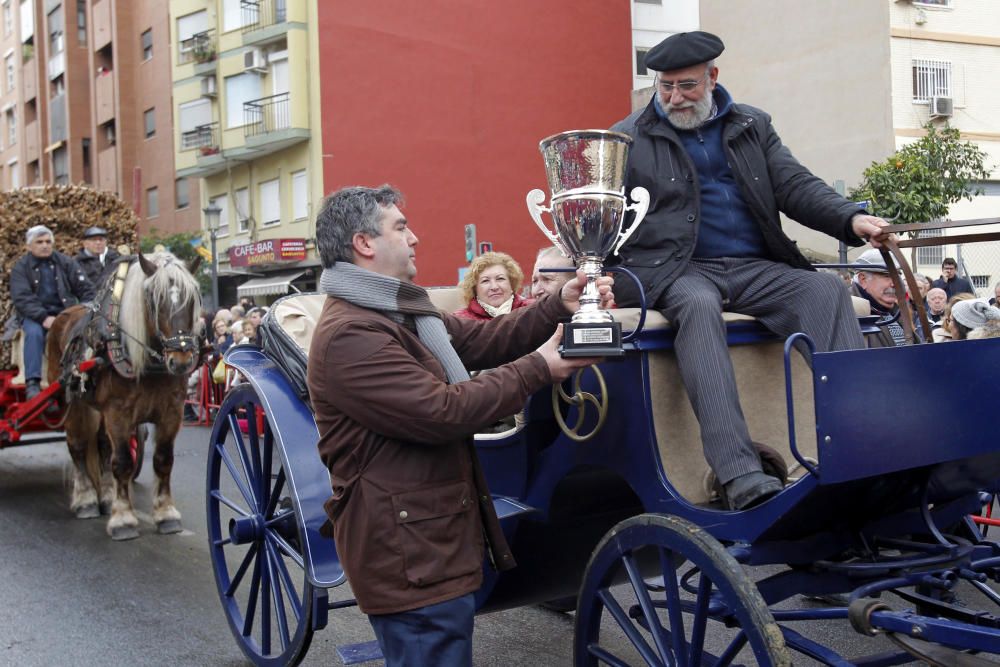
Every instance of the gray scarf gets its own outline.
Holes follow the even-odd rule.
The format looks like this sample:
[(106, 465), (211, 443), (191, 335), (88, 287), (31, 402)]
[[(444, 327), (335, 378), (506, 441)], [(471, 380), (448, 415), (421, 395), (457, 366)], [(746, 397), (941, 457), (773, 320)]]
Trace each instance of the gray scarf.
[(407, 315), (414, 318), (419, 339), (425, 345), (444, 367), (450, 385), (470, 379), (469, 375), (452, 344), (440, 313), (433, 305), (426, 291), (419, 286), (361, 268), (349, 262), (339, 261), (322, 271), (319, 285), (322, 292), (360, 307), (380, 312), (401, 325)]

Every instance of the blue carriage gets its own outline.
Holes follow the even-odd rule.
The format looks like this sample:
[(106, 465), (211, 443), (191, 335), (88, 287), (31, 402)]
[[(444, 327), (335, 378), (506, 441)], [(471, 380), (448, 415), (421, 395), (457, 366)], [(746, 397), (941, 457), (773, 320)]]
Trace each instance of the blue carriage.
[[(630, 334), (624, 360), (590, 368), (556, 390), (537, 393), (509, 428), (475, 437), (500, 520), (519, 566), (498, 576), (489, 566), (476, 602), (481, 612), (542, 602), (576, 608), (574, 650), (577, 665), (666, 665), (791, 664), (807, 657), (821, 664), (894, 665), (920, 659), (936, 664), (988, 664), (980, 654), (1000, 654), (1000, 597), (988, 584), (1000, 580), (1000, 546), (983, 538), (967, 516), (983, 508), (984, 494), (1000, 476), (1000, 446), (992, 436), (997, 404), (991, 369), (1000, 368), (1000, 340), (814, 354), (805, 336), (781, 341), (748, 317), (726, 314), (731, 350), (747, 421), (754, 439), (775, 447), (791, 468), (790, 483), (779, 495), (748, 511), (728, 512), (719, 504), (701, 449), (698, 427), (677, 374), (670, 327), (657, 313), (625, 309), (615, 312)], [(355, 604), (349, 595), (331, 596), (330, 590), (346, 583), (332, 539), (322, 536), (330, 480), (317, 452), (318, 431), (304, 393), (305, 354), (324, 296), (298, 294), (278, 301), (268, 315), (266, 350), (237, 346), (226, 358), (246, 379), (226, 397), (210, 437), (207, 504), (210, 547), (220, 598), (236, 640), (255, 665), (294, 664), (304, 656), (313, 632), (335, 622), (336, 613)], [(796, 630), (796, 622), (847, 618), (859, 633), (888, 635), (897, 649), (849, 659)], [(801, 595), (845, 594), (845, 602), (826, 608), (803, 602)], [(436, 304), (448, 308), (449, 291), (431, 291)]]

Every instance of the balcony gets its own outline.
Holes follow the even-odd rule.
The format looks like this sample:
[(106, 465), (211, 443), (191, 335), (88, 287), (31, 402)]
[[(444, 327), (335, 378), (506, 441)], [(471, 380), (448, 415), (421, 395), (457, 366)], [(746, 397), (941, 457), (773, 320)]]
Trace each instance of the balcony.
[(189, 38), (178, 42), (178, 65), (194, 63), (194, 73), (199, 76), (203, 76), (215, 73), (217, 56), (217, 48), (214, 30), (208, 30), (195, 34)]
[(38, 75), (37, 71), (38, 63), (33, 59), (22, 65), (21, 78), (24, 94), (24, 100), (29, 101), (36, 98), (38, 93)]
[(98, 190), (113, 192), (118, 192), (118, 183), (117, 162), (116, 147), (113, 145), (101, 151), (98, 155), (98, 177), (96, 185)]
[(63, 74), (64, 74), (66, 66), (66, 56), (65, 51), (60, 51), (60, 52), (50, 57), (47, 64), (47, 75), (49, 80), (52, 80)]
[(112, 41), (112, 33), (111, 0), (96, 0), (93, 4), (92, 12), (93, 16), (92, 47), (93, 51), (99, 51)]
[(198, 149), (202, 155), (211, 155), (218, 152), (219, 148), (218, 137), (218, 123), (214, 122), (207, 124), (198, 126), (189, 131), (182, 132), (180, 150), (183, 151)]
[(39, 148), (39, 124), (37, 120), (26, 124), (24, 128), (24, 149), (25, 153), (24, 157), (25, 163), (29, 163), (40, 158)]
[(95, 78), (95, 97), (96, 117), (97, 125), (102, 125), (111, 120), (115, 117), (114, 82), (114, 77), (111, 71), (106, 70), (99, 73)]
[(243, 32), (242, 40), (244, 45), (261, 45), (278, 40), (284, 36), (288, 29), (287, 16), (287, 0), (241, 0)]
[(246, 148), (260, 151), (264, 154), (273, 153), (308, 139), (310, 135), (308, 127), (295, 127), (292, 120), (290, 96), (287, 92), (254, 100), (244, 103), (244, 132)]

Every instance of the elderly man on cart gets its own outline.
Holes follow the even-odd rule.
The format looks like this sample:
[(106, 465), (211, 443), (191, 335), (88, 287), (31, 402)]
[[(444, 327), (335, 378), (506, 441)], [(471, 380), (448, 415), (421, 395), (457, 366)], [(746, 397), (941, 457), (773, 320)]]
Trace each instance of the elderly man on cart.
[(56, 316), (66, 308), (79, 302), (92, 300), (95, 294), (93, 286), (77, 262), (70, 257), (54, 250), (54, 235), (50, 229), (42, 225), (29, 228), (26, 234), (27, 253), (13, 267), (10, 278), (10, 292), (20, 326), (24, 336), (23, 369), (26, 380), (26, 397), (29, 401), (41, 392), (42, 364), (46, 335)]

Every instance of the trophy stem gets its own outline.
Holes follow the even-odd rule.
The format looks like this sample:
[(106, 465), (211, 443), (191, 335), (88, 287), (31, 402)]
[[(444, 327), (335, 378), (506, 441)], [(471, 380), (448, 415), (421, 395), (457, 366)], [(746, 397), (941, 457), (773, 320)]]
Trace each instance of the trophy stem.
[(603, 259), (592, 256), (586, 256), (578, 259), (578, 267), (584, 271), (587, 278), (587, 283), (579, 300), (581, 308), (572, 316), (572, 321), (576, 323), (606, 323), (614, 321), (611, 314), (600, 308), (601, 298), (595, 281), (603, 274)]

